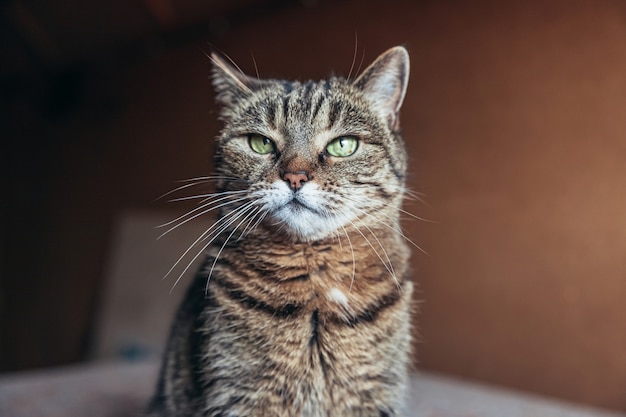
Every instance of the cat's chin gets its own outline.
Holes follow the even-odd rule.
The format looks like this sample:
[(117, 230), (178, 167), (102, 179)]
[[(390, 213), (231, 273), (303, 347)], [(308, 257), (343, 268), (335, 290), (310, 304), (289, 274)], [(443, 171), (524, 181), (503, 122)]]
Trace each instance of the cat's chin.
[(295, 200), (274, 211), (272, 216), (280, 223), (279, 227), (292, 237), (297, 241), (305, 241), (310, 242), (324, 239), (334, 233), (339, 225), (333, 224), (334, 221), (323, 214)]

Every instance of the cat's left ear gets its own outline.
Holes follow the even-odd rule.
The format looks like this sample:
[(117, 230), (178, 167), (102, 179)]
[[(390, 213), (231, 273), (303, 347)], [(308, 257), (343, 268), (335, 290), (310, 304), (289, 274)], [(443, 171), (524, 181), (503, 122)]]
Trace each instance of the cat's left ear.
[(355, 81), (354, 85), (360, 89), (365, 95), (372, 105), (374, 109), (387, 123), (391, 131), (399, 131), (399, 111), (403, 101), (407, 89), (410, 65), (408, 52), (403, 46), (397, 46), (388, 50), (382, 54), (368, 67), (363, 72)]
[(246, 75), (235, 65), (229, 62), (219, 55), (213, 52), (210, 57), (213, 64), (212, 78), (212, 82), (216, 92), (216, 98), (219, 104), (228, 108), (234, 106), (241, 100), (251, 95), (254, 90), (262, 87), (263, 81)]

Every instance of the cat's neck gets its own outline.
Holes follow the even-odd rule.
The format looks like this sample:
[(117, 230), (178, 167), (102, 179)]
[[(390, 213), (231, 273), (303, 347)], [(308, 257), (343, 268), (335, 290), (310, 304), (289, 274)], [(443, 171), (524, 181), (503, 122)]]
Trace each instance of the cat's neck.
[[(321, 302), (329, 308), (343, 309), (345, 303), (364, 306), (376, 298), (378, 293), (389, 293), (402, 288), (406, 274), (409, 250), (398, 231), (387, 227), (357, 229), (353, 227), (347, 227), (339, 233), (311, 242), (294, 242), (260, 225), (254, 232), (239, 240), (235, 239), (224, 246), (215, 246), (211, 250), (214, 256), (221, 250), (220, 257), (232, 265), (241, 265), (244, 269), (257, 270), (256, 274), (245, 278), (246, 285), (256, 285), (260, 288), (273, 288), (274, 295), (289, 302), (308, 304)], [(313, 301), (321, 294), (325, 295), (319, 301)]]

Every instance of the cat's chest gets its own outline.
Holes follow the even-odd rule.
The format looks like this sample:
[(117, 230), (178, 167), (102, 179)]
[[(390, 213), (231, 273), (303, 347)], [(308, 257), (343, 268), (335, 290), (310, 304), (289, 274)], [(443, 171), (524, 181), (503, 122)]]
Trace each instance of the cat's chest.
[(242, 246), (232, 251), (224, 251), (218, 261), (210, 285), (216, 307), (209, 309), (211, 325), (216, 332), (233, 332), (232, 336), (245, 341), (246, 346), (272, 347), (284, 357), (294, 355), (293, 360), (297, 362), (311, 352), (318, 361), (327, 356), (331, 359), (339, 344), (351, 342), (353, 338), (363, 343), (369, 341), (361, 328), (357, 333), (357, 323), (370, 322), (376, 311), (396, 302), (403, 294), (399, 279), (405, 276), (406, 265), (403, 247), (396, 248), (383, 260), (371, 245), (360, 246), (355, 238), (350, 244), (302, 245)]
[(393, 273), (404, 275), (406, 265), (402, 248), (390, 253), (388, 261), (394, 263), (394, 268), (387, 266), (368, 247), (359, 247), (357, 239), (352, 239), (352, 246), (324, 246), (240, 247), (232, 251), (225, 250), (219, 258), (209, 284), (209, 297), (201, 302), (208, 304), (202, 317), (201, 332), (206, 335), (200, 354), (204, 362), (207, 381), (228, 381), (213, 385), (212, 399), (224, 387), (234, 385), (240, 389), (257, 392), (259, 381), (263, 380), (263, 389), (255, 401), (286, 404), (290, 410), (299, 410), (297, 416), (324, 416), (322, 408), (342, 398), (362, 398), (353, 382), (365, 375), (389, 372), (393, 356), (389, 354), (401, 343), (393, 336), (400, 330), (406, 330), (410, 284), (403, 291), (395, 280)]
[[(408, 252), (404, 246), (391, 239), (385, 239), (385, 235), (379, 234), (378, 249), (367, 240), (355, 235), (342, 241), (333, 238), (327, 242), (314, 245), (304, 244), (287, 244), (280, 242), (246, 242), (223, 251), (218, 259), (210, 282), (221, 308), (226, 307), (250, 329), (273, 322), (277, 325), (291, 327), (290, 337), (299, 337), (302, 343), (309, 343), (309, 339), (322, 330), (331, 334), (335, 331), (334, 323), (340, 323), (339, 328), (360, 320), (382, 301), (392, 300), (400, 294), (400, 282), (405, 276)], [(279, 319), (286, 319), (285, 323), (277, 323)]]

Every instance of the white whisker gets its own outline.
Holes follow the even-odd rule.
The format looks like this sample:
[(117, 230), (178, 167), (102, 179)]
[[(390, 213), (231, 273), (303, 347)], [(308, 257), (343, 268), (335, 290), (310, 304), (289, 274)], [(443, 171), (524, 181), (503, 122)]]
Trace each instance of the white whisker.
[(168, 202), (174, 202), (185, 201), (195, 199), (205, 199), (199, 204), (201, 204), (205, 201), (207, 201), (207, 197), (219, 196), (224, 195), (242, 194), (248, 192), (248, 190), (239, 190), (235, 191), (225, 191), (212, 193), (202, 194), (195, 195), (177, 198), (168, 200)]
[(267, 210), (263, 212), (259, 218), (254, 224), (250, 230), (251, 231), (255, 230), (258, 226), (265, 218), (269, 212)]
[[(355, 210), (372, 219), (377, 223), (383, 225), (389, 229), (395, 232), (413, 246), (421, 252), (428, 256), (429, 256), (428, 252), (423, 249), (404, 234), (399, 226), (400, 225), (396, 225), (396, 219), (382, 212), (378, 212), (377, 215), (381, 215), (389, 219), (395, 225), (391, 225), (383, 221), (364, 210), (360, 209), (356, 207), (351, 208)], [(347, 200), (358, 203), (358, 200), (343, 196)]]
[(347, 79), (350, 80), (350, 78), (354, 69), (356, 62), (357, 55), (358, 49), (358, 36), (356, 30), (355, 32), (355, 46), (352, 61), (350, 69), (348, 74)]
[(165, 193), (159, 197), (154, 200), (155, 202), (160, 200), (167, 196), (182, 190), (193, 186), (206, 184), (212, 181), (225, 180), (247, 182), (238, 178), (233, 177), (221, 176), (202, 176), (193, 178), (174, 181), (180, 183), (187, 183), (172, 190)]
[(186, 184), (178, 187), (170, 191), (165, 193), (153, 201), (158, 201), (169, 195), (187, 188), (192, 187), (196, 185), (204, 184), (208, 182), (207, 180), (202, 180), (204, 181), (199, 181)]
[(259, 213), (263, 210), (262, 209), (261, 207), (257, 207), (255, 213), (253, 210), (253, 214), (252, 218), (249, 219), (246, 226), (241, 233), (237, 239), (237, 241), (239, 241), (246, 235), (248, 230), (254, 221), (254, 217)]
[(394, 271), (392, 262), (391, 261), (384, 247), (374, 232), (361, 220), (359, 220), (360, 224), (364, 226), (370, 233), (374, 238), (383, 252), (387, 260), (389, 266), (390, 272), (395, 278), (396, 276), (395, 271)]
[(391, 266), (390, 268), (390, 264), (387, 264), (378, 251), (361, 231), (358, 226), (351, 221), (350, 222), (355, 229), (364, 239), (372, 249), (378, 257), (383, 265), (394, 279), (394, 282), (395, 280), (397, 286), (400, 287), (400, 285), (396, 276), (393, 270)]
[[(381, 201), (377, 201), (385, 207), (390, 207), (417, 220), (429, 223), (437, 223), (437, 221), (423, 218), (394, 205)], [(375, 188), (384, 188), (380, 186), (366, 185), (368, 186), (356, 186), (352, 188), (368, 189)], [(348, 197), (344, 195), (342, 197), (351, 201), (358, 203), (359, 201), (355, 199)], [(403, 188), (397, 191), (402, 192), (406, 195), (409, 191), (409, 190)], [(428, 204), (419, 197), (414, 197), (419, 201), (428, 206)]]
[(350, 248), (352, 256), (353, 265), (351, 277), (351, 281), (349, 289), (349, 292), (351, 292), (355, 277), (356, 269), (356, 261), (354, 253), (354, 249), (349, 236), (349, 235), (342, 224), (340, 226), (344, 233), (348, 241)]
[(409, 189), (405, 189), (404, 194), (407, 199), (418, 201), (428, 207), (430, 207), (430, 205), (421, 197), (425, 197), (425, 194), (415, 191)]
[[(220, 230), (211, 232), (214, 235), (191, 260), (180, 274), (173, 285), (171, 291), (172, 291), (184, 274), (188, 271), (191, 266), (197, 259), (200, 255), (206, 251), (206, 250), (221, 233), (227, 229), (240, 217), (253, 206), (255, 202), (250, 202), (240, 207), (235, 211), (228, 214), (236, 213), (240, 213), (225, 224), (226, 225), (221, 226)], [(206, 239), (205, 235), (207, 234), (208, 230), (200, 236), (181, 257), (177, 263), (171, 268), (173, 269), (188, 252), (203, 238)], [(218, 221), (218, 222), (228, 217), (226, 215)], [(216, 225), (214, 224), (212, 227)]]
[(334, 230), (333, 233), (334, 237), (337, 239), (340, 251), (343, 251), (343, 247), (341, 239), (341, 237), (338, 230)]
[(418, 220), (425, 222), (434, 224), (438, 221), (426, 219), (415, 215), (401, 208), (398, 208), (398, 211), (415, 219)]
[[(207, 236), (211, 236), (218, 227), (221, 227), (220, 224), (228, 222), (228, 218), (238, 212), (235, 210), (222, 217), (215, 222), (197, 238), (177, 260), (168, 271), (163, 278), (164, 279), (168, 276), (192, 249), (201, 241), (207, 239)], [(220, 229), (217, 233), (221, 233), (222, 229)], [(252, 205), (251, 201), (248, 205)]]
[(240, 222), (230, 233), (221, 247), (215, 257), (209, 273), (207, 277), (207, 280), (205, 288), (205, 293), (208, 292), (208, 286), (214, 269), (219, 257), (233, 235), (237, 230), (251, 215), (255, 213), (255, 208), (253, 207), (250, 212)]
[(203, 181), (214, 180), (221, 180), (246, 181), (239, 178), (220, 175), (212, 175), (210, 176), (203, 176), (187, 179), (177, 180), (176, 182), (182, 183), (185, 182)]
[[(231, 196), (228, 196), (212, 201), (189, 212), (181, 216), (176, 219), (158, 227), (164, 227), (184, 218), (197, 211), (202, 210), (202, 211), (180, 222), (166, 231), (160, 235), (157, 239), (159, 239), (179, 227), (198, 217), (202, 216), (209, 212), (227, 205), (236, 203), (242, 201), (249, 199), (244, 197), (233, 200), (228, 201), (219, 205), (211, 207), (210, 206), (215, 203), (219, 201), (228, 200)], [(207, 207), (211, 208), (204, 210)]]

